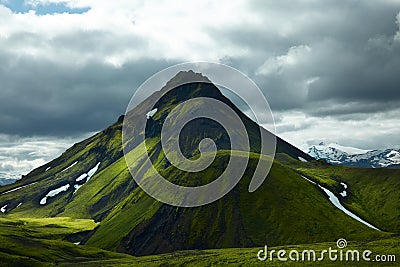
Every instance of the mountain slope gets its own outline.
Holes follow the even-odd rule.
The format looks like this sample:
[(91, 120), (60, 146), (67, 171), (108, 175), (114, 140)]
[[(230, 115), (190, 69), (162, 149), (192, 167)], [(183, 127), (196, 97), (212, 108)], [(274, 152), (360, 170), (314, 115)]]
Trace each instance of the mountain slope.
[[(21, 212), (38, 216), (54, 216), (64, 213), (75, 213), (81, 217), (98, 219), (111, 210), (111, 207), (128, 195), (136, 186), (129, 173), (124, 163), (121, 141), (121, 136), (123, 116), (116, 123), (96, 135), (73, 146), (58, 158), (47, 164), (34, 170), (16, 183), (0, 188), (0, 204), (8, 205), (8, 211)], [(230, 100), (223, 96), (213, 84), (188, 84), (179, 87), (164, 96), (158, 103), (159, 111), (148, 123), (147, 141), (158, 134), (166, 116), (177, 104), (185, 100), (197, 97), (210, 97), (221, 101), (232, 107), (239, 115), (244, 122), (249, 133), (251, 150), (255, 152), (259, 151), (260, 127), (237, 109)], [(198, 145), (202, 138), (206, 136), (214, 139), (219, 149), (230, 149), (229, 140), (221, 127), (216, 127), (207, 120), (199, 119), (190, 124), (182, 133), (180, 139), (188, 142), (179, 144), (184, 148), (184, 154), (190, 158), (198, 153)], [(143, 135), (135, 126), (147, 119), (146, 114), (154, 108), (147, 105), (150, 100), (165, 89), (160, 90), (139, 105), (128, 114), (134, 118), (135, 125), (130, 125), (136, 136)], [(307, 160), (313, 160), (308, 155), (278, 137), (276, 151), (287, 154), (295, 158), (301, 157)], [(40, 201), (51, 191), (59, 189), (69, 184), (69, 187), (66, 192), (48, 198), (46, 205), (39, 205)], [(94, 168), (98, 163), (99, 167), (93, 178), (86, 184), (87, 178), (77, 181), (81, 175)], [(178, 81), (191, 74), (183, 72), (177, 74), (165, 87), (171, 86)], [(83, 201), (79, 201), (78, 196), (81, 190), (90, 192), (94, 197), (87, 198)], [(138, 145), (135, 141), (141, 138), (136, 138), (124, 145), (134, 148)], [(154, 150), (161, 150), (159, 141), (155, 146)], [(75, 188), (84, 184), (84, 186), (74, 194)], [(116, 186), (120, 185), (119, 189), (114, 188), (110, 185)], [(18, 189), (10, 194), (5, 192)], [(101, 174), (104, 169), (108, 169), (102, 176)], [(192, 129), (201, 129), (201, 131), (196, 130), (193, 134)], [(68, 207), (74, 207), (72, 212)], [(19, 203), (23, 204), (16, 209)], [(158, 156), (161, 151), (156, 151)], [(96, 177), (101, 175), (101, 179)], [(125, 188), (124, 192), (120, 191)]]
[[(120, 204), (115, 211), (105, 218), (86, 244), (136, 255), (143, 255), (168, 252), (184, 249), (196, 249), (230, 247), (251, 247), (266, 244), (276, 245), (281, 244), (294, 244), (332, 240), (345, 236), (353, 240), (384, 237), (388, 234), (373, 230), (352, 219), (331, 205), (322, 192), (288, 168), (276, 162), (269, 176), (262, 186), (255, 192), (250, 194), (247, 190), (251, 173), (257, 162), (257, 157), (253, 156), (251, 160), (248, 172), (235, 188), (223, 198), (214, 203), (202, 207), (192, 208), (178, 208), (160, 204), (138, 189), (129, 201)], [(216, 161), (227, 162), (222, 151)], [(181, 179), (189, 179), (188, 174)], [(138, 221), (138, 215), (142, 215), (142, 219)]]
[[(321, 167), (308, 168), (304, 166), (298, 169), (304, 174), (324, 184), (334, 192), (335, 192), (345, 206), (368, 221), (373, 222), (380, 229), (391, 232), (400, 232), (400, 203), (399, 199), (400, 183), (400, 176), (398, 170), (386, 169), (364, 169), (352, 167), (346, 167), (332, 166), (320, 168)], [(343, 196), (339, 194), (345, 190), (347, 193)], [(343, 183), (346, 185), (344, 189)]]
[(0, 214), (0, 266), (51, 266), (68, 263), (78, 266), (80, 262), (108, 260), (112, 259), (125, 260), (134, 259), (125, 254), (118, 254), (92, 247), (86, 246), (82, 246), (66, 241), (67, 236), (84, 231), (92, 230), (97, 225), (91, 220), (79, 220), (68, 218), (42, 218), (38, 219), (9, 217), (3, 218)]

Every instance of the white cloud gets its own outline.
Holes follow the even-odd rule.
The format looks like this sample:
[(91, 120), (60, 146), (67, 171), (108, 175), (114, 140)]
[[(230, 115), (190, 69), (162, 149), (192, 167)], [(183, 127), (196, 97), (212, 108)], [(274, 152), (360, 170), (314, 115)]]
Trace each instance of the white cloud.
[(43, 5), (43, 6), (51, 4), (62, 4), (72, 8), (82, 7), (86, 7), (87, 6), (82, 6), (82, 3), (86, 1), (74, 0), (24, 0), (24, 4), (29, 6), (36, 7), (39, 5)]
[(274, 113), (277, 119), (276, 122), (277, 135), (304, 150), (310, 146), (321, 142), (330, 143), (337, 143), (346, 146), (350, 146), (365, 149), (376, 149), (397, 147), (400, 143), (400, 129), (398, 126), (398, 119), (400, 115), (400, 108), (389, 112), (380, 112), (373, 114), (360, 114), (358, 118), (350, 119), (340, 119), (328, 116), (322, 117), (311, 116), (300, 111), (296, 111), (280, 113)]
[(256, 74), (262, 75), (277, 74), (282, 73), (286, 67), (292, 67), (298, 65), (308, 57), (311, 51), (311, 47), (307, 45), (302, 45), (298, 46), (294, 46), (290, 48), (286, 54), (275, 57), (269, 58), (258, 68)]
[(398, 26), (398, 28), (399, 28), (394, 37), (394, 40), (400, 42), (400, 12), (399, 12), (396, 17), (396, 22)]
[[(216, 60), (229, 54), (244, 55), (250, 53), (246, 49), (232, 44), (228, 46), (221, 46), (218, 41), (208, 32), (222, 28), (244, 26), (252, 27), (258, 20), (248, 12), (246, 1), (226, 1), (222, 2), (208, 1), (178, 1), (173, 4), (169, 1), (123, 1), (113, 2), (102, 0), (67, 1), (61, 0), (31, 0), (26, 3), (34, 7), (39, 4), (44, 5), (51, 3), (61, 3), (71, 7), (90, 7), (89, 11), (82, 14), (58, 14), (38, 15), (33, 11), (26, 13), (13, 13), (6, 7), (0, 6), (0, 28), (0, 34), (2, 41), (1, 49), (16, 56), (30, 56), (58, 62), (66, 62), (72, 64), (83, 64), (89, 60), (98, 61), (118, 67), (129, 61), (133, 61), (142, 58), (157, 58), (191, 60)], [(93, 43), (89, 42), (85, 48), (85, 37), (84, 33), (95, 33), (98, 37)], [(25, 36), (24, 42), (13, 42), (13, 37), (20, 37)], [(61, 45), (55, 41), (60, 39), (65, 42)], [(81, 49), (77, 49), (76, 44), (81, 43)]]
[(73, 138), (63, 139), (59, 138), (41, 137), (35, 137), (23, 138), (16, 136), (4, 135), (0, 135), (0, 178), (21, 178), (21, 175), (25, 175), (35, 168), (41, 166), (57, 157), (76, 142), (80, 141), (88, 136), (81, 136)]

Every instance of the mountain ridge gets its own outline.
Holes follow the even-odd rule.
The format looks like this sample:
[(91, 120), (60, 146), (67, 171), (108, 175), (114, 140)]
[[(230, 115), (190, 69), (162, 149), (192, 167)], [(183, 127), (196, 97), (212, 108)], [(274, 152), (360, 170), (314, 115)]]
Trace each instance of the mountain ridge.
[(350, 166), (354, 166), (366, 168), (400, 168), (400, 148), (392, 148), (371, 150), (367, 150), (350, 147), (346, 147), (335, 144), (327, 144), (321, 143), (318, 145), (314, 145), (309, 148), (307, 154), (308, 154), (316, 159), (324, 160), (331, 164), (337, 165)]

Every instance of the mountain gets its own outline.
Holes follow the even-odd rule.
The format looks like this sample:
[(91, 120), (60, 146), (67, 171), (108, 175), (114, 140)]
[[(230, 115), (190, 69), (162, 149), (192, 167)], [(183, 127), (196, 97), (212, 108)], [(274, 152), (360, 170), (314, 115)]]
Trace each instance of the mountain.
[(0, 172), (0, 186), (2, 186), (14, 183), (15, 182), (21, 178), (22, 177), (15, 174), (5, 172), (1, 171)]
[(308, 154), (316, 159), (321, 159), (335, 165), (354, 166), (362, 167), (367, 168), (400, 168), (400, 149), (367, 150), (357, 149), (359, 148), (347, 147), (341, 146), (337, 144), (333, 144), (325, 145), (323, 142), (318, 145), (311, 146), (308, 150)]
[[(388, 238), (395, 233), (400, 233), (399, 216), (399, 191), (400, 181), (399, 170), (370, 170), (366, 173), (357, 169), (333, 166), (320, 162), (278, 137), (276, 147), (277, 153), (268, 177), (258, 189), (250, 194), (248, 190), (252, 175), (258, 163), (267, 164), (272, 158), (260, 154), (260, 134), (270, 134), (247, 117), (206, 78), (193, 72), (180, 72), (164, 88), (150, 96), (127, 114), (131, 119), (128, 126), (134, 133), (133, 138), (122, 144), (122, 124), (125, 118), (121, 116), (114, 124), (93, 136), (73, 146), (58, 158), (34, 170), (14, 184), (0, 187), (0, 215), (8, 219), (23, 218), (38, 218), (45, 221), (55, 218), (65, 218), (93, 220), (97, 225), (92, 229), (65, 234), (61, 239), (104, 250), (134, 255), (146, 255), (172, 252), (177, 250), (252, 247), (323, 242), (331, 242), (343, 237), (361, 241)], [(195, 160), (199, 153), (198, 144), (205, 137), (214, 139), (218, 150), (211, 165), (204, 170), (196, 173), (184, 172), (170, 164), (161, 148), (160, 135), (161, 127), (171, 110), (183, 101), (200, 97), (207, 97), (219, 100), (232, 108), (243, 122), (249, 135), (251, 152), (245, 173), (237, 185), (221, 199), (203, 206), (190, 208), (176, 207), (159, 202), (144, 192), (134, 181), (123, 157), (123, 146), (129, 150), (138, 175), (145, 178), (153, 174), (143, 169), (143, 155), (139, 145), (140, 139), (144, 135), (147, 150), (157, 171), (170, 181), (183, 186), (203, 185), (216, 178), (226, 167), (230, 158), (235, 157), (244, 160), (247, 156), (240, 151), (232, 151), (227, 134), (221, 126), (202, 117), (187, 124), (178, 137), (184, 156)], [(344, 207), (382, 231), (376, 230), (346, 214), (332, 203), (327, 192), (336, 195)], [(205, 81), (181, 85), (175, 88), (174, 84), (195, 75)], [(163, 94), (168, 87), (174, 88), (160, 98), (154, 107), (149, 104), (153, 98)], [(136, 126), (147, 120), (146, 134)], [(342, 183), (346, 184), (346, 195), (342, 196), (343, 187)], [(374, 201), (372, 201), (369, 192), (374, 192)]]
[[(19, 179), (9, 178), (0, 178), (0, 186), (2, 186), (6, 185), (11, 184), (17, 181)], [(0, 174), (1, 176), (1, 172)]]

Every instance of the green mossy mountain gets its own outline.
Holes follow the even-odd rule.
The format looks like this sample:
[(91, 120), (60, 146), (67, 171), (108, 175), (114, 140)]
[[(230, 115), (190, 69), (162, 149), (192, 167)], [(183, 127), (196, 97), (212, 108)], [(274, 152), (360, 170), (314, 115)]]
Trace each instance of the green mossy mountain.
[[(146, 121), (146, 114), (156, 106), (158, 112), (147, 121), (145, 140), (147, 148), (154, 164), (163, 176), (177, 184), (189, 186), (204, 184), (217, 177), (225, 168), (230, 157), (235, 156), (241, 157), (240, 152), (230, 150), (229, 139), (221, 126), (206, 119), (196, 119), (185, 127), (179, 137), (180, 146), (185, 156), (193, 159), (199, 154), (198, 147), (200, 141), (205, 137), (212, 138), (217, 144), (218, 152), (212, 166), (199, 173), (186, 173), (172, 166), (165, 157), (161, 147), (159, 134), (165, 118), (174, 107), (185, 100), (198, 97), (210, 97), (226, 103), (237, 113), (246, 126), (252, 151), (245, 174), (233, 190), (216, 202), (196, 208), (179, 208), (161, 203), (148, 195), (135, 183), (127, 167), (123, 153), (123, 146), (128, 147), (131, 158), (140, 169), (144, 157), (138, 147), (140, 138), (133, 138), (122, 144), (122, 125), (124, 118), (120, 117), (117, 122), (101, 132), (73, 146), (58, 158), (34, 170), (15, 184), (0, 187), (0, 207), (7, 205), (5, 213), (1, 216), (17, 218), (35, 218), (64, 217), (93, 220), (98, 223), (93, 229), (87, 230), (79, 236), (81, 244), (106, 250), (134, 255), (146, 255), (172, 252), (177, 250), (255, 247), (324, 242), (332, 242), (340, 238), (357, 241), (378, 240), (400, 233), (400, 170), (376, 170), (340, 167), (334, 167), (317, 161), (292, 145), (277, 137), (276, 156), (270, 173), (262, 185), (253, 193), (248, 192), (249, 184), (256, 165), (272, 159), (259, 154), (260, 132), (268, 133), (247, 117), (206, 78), (192, 72), (182, 72), (172, 79), (168, 84), (128, 113), (131, 131), (138, 137), (144, 134), (137, 126)], [(340, 181), (348, 184), (349, 196), (340, 199), (347, 208), (384, 231), (376, 231), (353, 219), (332, 205), (320, 188), (304, 179), (303, 175), (327, 187), (337, 195), (340, 191)], [(160, 95), (163, 91), (192, 75), (198, 75), (204, 82), (181, 85), (165, 94), (154, 107), (149, 104), (151, 99)], [(68, 189), (48, 198), (45, 204), (40, 203), (49, 192), (66, 185)], [(86, 175), (98, 165), (93, 177)], [(303, 163), (298, 157), (308, 161)], [(151, 176), (147, 171), (144, 175)]]

